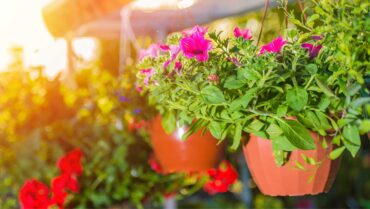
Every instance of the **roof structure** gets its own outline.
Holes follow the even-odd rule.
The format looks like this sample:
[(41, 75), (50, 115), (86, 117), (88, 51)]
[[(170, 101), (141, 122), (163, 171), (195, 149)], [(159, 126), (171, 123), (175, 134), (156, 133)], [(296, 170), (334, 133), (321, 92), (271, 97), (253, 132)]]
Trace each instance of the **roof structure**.
[(56, 37), (60, 37), (65, 36), (68, 32), (73, 31), (77, 29), (85, 24), (104, 18), (115, 12), (117, 13), (123, 7), (131, 2), (133, 0), (55, 0), (42, 9), (44, 21), (49, 31), (52, 35)]
[(260, 8), (264, 5), (265, 0), (194, 0), (194, 4), (189, 7), (182, 9), (173, 9), (167, 8), (148, 11), (128, 6), (131, 0), (56, 0), (43, 9), (43, 14), (45, 22), (51, 33), (56, 37), (63, 37), (69, 32), (73, 32), (74, 36), (86, 36), (109, 39), (120, 39), (121, 29), (124, 28), (120, 11), (126, 10), (130, 10), (129, 19), (130, 26), (135, 35), (155, 35), (159, 33), (166, 34), (172, 32), (181, 30), (197, 24), (204, 24), (224, 17), (237, 15)]

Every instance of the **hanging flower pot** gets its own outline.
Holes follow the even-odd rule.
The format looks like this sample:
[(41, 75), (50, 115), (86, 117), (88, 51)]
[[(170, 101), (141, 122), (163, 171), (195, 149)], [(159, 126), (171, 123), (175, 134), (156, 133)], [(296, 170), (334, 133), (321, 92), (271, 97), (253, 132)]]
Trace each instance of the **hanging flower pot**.
[[(336, 176), (340, 163), (340, 158), (332, 160), (328, 157), (333, 149), (333, 144), (328, 142), (326, 148), (323, 148), (322, 144), (325, 137), (320, 136), (313, 132), (310, 133), (315, 142), (317, 149), (313, 150), (296, 150), (291, 152), (287, 162), (282, 166), (277, 166), (274, 160), (272, 145), (272, 141), (250, 134), (249, 139), (243, 146), (244, 155), (253, 179), (262, 193), (267, 195), (276, 196), (298, 196), (310, 194), (312, 195), (324, 192), (328, 192)], [(315, 159), (313, 160), (310, 164), (310, 159)]]
[(164, 130), (161, 124), (161, 119), (158, 115), (153, 121), (150, 128), (150, 134), (155, 155), (166, 173), (175, 172), (188, 172), (205, 171), (216, 166), (220, 162), (222, 150), (222, 145), (217, 145), (218, 141), (207, 131), (203, 136), (201, 131), (193, 134), (183, 141), (181, 137), (186, 131), (186, 127), (176, 129), (172, 134), (167, 134)]

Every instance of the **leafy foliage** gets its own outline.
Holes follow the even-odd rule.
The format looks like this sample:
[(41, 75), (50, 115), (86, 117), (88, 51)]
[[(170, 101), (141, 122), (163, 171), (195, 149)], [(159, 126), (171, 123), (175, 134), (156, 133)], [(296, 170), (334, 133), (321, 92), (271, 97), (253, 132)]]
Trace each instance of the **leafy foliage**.
[[(278, 53), (263, 53), (252, 41), (241, 38), (221, 38), (221, 32), (210, 32), (207, 37), (212, 40), (213, 48), (209, 53), (208, 62), (199, 62), (194, 59), (189, 59), (181, 54), (173, 60), (170, 53), (164, 53), (158, 57), (145, 59), (138, 67), (142, 69), (152, 68), (155, 73), (151, 76), (148, 85), (144, 85), (142, 76), (139, 72), (139, 80), (149, 94), (150, 101), (163, 113), (167, 111), (175, 116), (183, 123), (188, 123), (197, 118), (197, 122), (192, 126), (200, 126), (208, 128), (214, 136), (220, 140), (228, 137), (232, 139), (232, 149), (238, 148), (244, 131), (249, 133), (273, 140), (275, 152), (287, 152), (296, 149), (315, 149), (314, 142), (309, 133), (309, 129), (325, 136), (334, 137), (333, 144), (344, 145), (354, 157), (361, 145), (360, 135), (369, 132), (368, 128), (360, 131), (358, 127), (363, 127), (368, 121), (362, 113), (369, 114), (369, 98), (366, 94), (365, 78), (369, 75), (369, 30), (369, 3), (361, 1), (326, 1), (313, 2), (313, 7), (308, 9), (312, 13), (306, 22), (299, 21), (291, 14), (290, 21), (296, 24), (300, 30), (293, 29), (288, 32), (287, 42)], [(178, 45), (184, 34), (170, 35), (168, 44)], [(173, 64), (164, 69), (163, 64), (168, 60), (181, 63), (183, 68), (179, 71)], [(304, 43), (312, 48), (302, 47)], [(187, 136), (192, 133), (191, 129)]]

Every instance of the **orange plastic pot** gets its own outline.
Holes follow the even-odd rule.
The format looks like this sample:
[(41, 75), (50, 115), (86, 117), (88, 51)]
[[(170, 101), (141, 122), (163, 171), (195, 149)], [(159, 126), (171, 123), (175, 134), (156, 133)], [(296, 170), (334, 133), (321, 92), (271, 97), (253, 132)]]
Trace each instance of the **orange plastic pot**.
[[(315, 142), (317, 149), (315, 150), (296, 150), (291, 152), (288, 162), (279, 168), (276, 164), (274, 160), (271, 140), (264, 139), (254, 135), (250, 134), (249, 140), (243, 145), (243, 152), (253, 179), (260, 190), (263, 194), (273, 196), (300, 196), (310, 194), (311, 195), (329, 191), (336, 176), (340, 163), (340, 158), (332, 161), (328, 156), (333, 149), (333, 145), (328, 141), (328, 146), (325, 150), (322, 146), (322, 141), (325, 138), (311, 131), (311, 135)], [(318, 162), (322, 164), (313, 166), (305, 162), (302, 156), (303, 155), (314, 158)], [(304, 168), (303, 170), (298, 168), (296, 162), (299, 162)], [(328, 138), (324, 140), (329, 140)]]
[(154, 152), (165, 173), (180, 172), (190, 172), (205, 171), (216, 166), (220, 161), (223, 149), (221, 145), (217, 145), (218, 141), (208, 132), (203, 135), (200, 131), (192, 135), (185, 140), (181, 140), (181, 136), (186, 132), (186, 128), (180, 128), (170, 135), (165, 132), (161, 124), (161, 120), (158, 115), (153, 121), (149, 130), (151, 137)]

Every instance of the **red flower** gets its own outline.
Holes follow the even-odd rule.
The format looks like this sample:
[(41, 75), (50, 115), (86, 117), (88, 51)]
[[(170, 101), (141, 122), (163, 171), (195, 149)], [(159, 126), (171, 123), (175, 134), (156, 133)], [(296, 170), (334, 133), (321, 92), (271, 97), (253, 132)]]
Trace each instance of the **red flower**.
[(227, 192), (231, 184), (232, 185), (237, 180), (238, 176), (237, 172), (236, 171), (230, 163), (226, 161), (223, 161), (219, 167), (218, 169), (210, 169), (208, 170), (208, 174), (211, 180), (205, 184), (204, 188), (203, 189), (210, 194), (213, 195), (219, 192)]
[(76, 149), (72, 151), (61, 157), (58, 161), (57, 165), (63, 174), (74, 175), (81, 175), (83, 169), (80, 161), (82, 156), (82, 153), (80, 149)]
[(133, 132), (143, 128), (147, 126), (147, 121), (143, 120), (137, 121), (137, 119), (134, 119), (130, 121), (128, 125), (128, 128), (129, 132)]
[(47, 186), (41, 182), (38, 181), (33, 179), (34, 180), (29, 180), (25, 182), (21, 189), (19, 193), (19, 200), (21, 204), (21, 208), (24, 209), (46, 209), (48, 208), (50, 204), (49, 195), (50, 192)]
[(155, 154), (151, 154), (151, 155), (148, 160), (148, 163), (152, 169), (153, 170), (158, 173), (162, 173), (163, 171), (162, 167), (161, 166), (154, 155)]
[(58, 208), (63, 208), (64, 203), (67, 196), (66, 190), (68, 189), (69, 190), (75, 193), (79, 192), (79, 186), (78, 181), (72, 176), (67, 174), (63, 174), (54, 178), (52, 181), (52, 194), (53, 192), (52, 203), (56, 204), (60, 207)]

